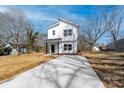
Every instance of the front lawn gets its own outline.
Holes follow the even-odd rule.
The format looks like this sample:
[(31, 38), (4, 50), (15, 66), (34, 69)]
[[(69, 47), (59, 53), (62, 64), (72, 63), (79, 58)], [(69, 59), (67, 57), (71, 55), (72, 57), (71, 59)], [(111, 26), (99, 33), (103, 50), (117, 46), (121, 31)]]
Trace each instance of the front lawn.
[(18, 74), (34, 67), (50, 60), (54, 58), (55, 57), (49, 56), (48, 56), (41, 54), (36, 53), (34, 54), (24, 54), (16, 56), (10, 56), (12, 55), (8, 56), (0, 56), (0, 81), (5, 80), (12, 77), (13, 76), (14, 76)]

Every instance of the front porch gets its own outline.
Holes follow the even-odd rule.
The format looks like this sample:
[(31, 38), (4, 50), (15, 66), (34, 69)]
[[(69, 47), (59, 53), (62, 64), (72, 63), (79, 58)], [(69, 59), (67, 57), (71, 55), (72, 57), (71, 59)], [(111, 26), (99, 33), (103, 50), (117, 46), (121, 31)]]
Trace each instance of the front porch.
[(48, 54), (58, 54), (58, 56), (60, 52), (59, 51), (59, 47), (61, 40), (61, 38), (57, 38), (59, 39), (46, 39), (45, 42), (45, 46), (46, 48), (45, 53)]

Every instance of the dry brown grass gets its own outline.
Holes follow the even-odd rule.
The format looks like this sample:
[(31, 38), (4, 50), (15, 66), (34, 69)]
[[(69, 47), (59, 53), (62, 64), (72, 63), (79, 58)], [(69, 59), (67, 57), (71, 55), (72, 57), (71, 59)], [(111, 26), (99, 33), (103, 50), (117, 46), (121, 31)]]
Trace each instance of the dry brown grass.
[(34, 53), (36, 54), (26, 54), (15, 56), (1, 56), (0, 59), (0, 81), (7, 79), (18, 74), (34, 67), (40, 64), (48, 61), (54, 58), (55, 57), (50, 56), (46, 56), (42, 54)]
[(86, 52), (83, 51), (79, 54), (86, 57), (87, 58), (98, 75), (99, 77), (102, 81), (106, 87), (124, 87), (124, 53), (122, 52), (106, 52), (108, 51), (104, 52)]

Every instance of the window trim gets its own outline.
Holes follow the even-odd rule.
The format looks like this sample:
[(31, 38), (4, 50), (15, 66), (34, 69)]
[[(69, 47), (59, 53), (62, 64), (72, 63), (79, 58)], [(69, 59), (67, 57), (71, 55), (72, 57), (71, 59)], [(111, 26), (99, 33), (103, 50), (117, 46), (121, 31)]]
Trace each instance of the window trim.
[(72, 36), (72, 29), (68, 29), (68, 36)]
[(64, 36), (68, 36), (68, 30), (66, 28), (64, 31)]
[(68, 44), (68, 50), (72, 50), (72, 44)]
[(68, 51), (67, 50), (71, 51), (72, 49), (72, 44), (64, 44), (64, 51)]
[[(68, 44), (64, 44), (64, 49), (65, 51), (68, 50)], [(66, 46), (66, 47), (65, 48), (65, 46)]]
[(55, 30), (53, 30), (52, 33), (52, 35), (55, 35)]
[(72, 36), (72, 31), (74, 30), (70, 29), (65, 29), (63, 30), (64, 32), (64, 36)]

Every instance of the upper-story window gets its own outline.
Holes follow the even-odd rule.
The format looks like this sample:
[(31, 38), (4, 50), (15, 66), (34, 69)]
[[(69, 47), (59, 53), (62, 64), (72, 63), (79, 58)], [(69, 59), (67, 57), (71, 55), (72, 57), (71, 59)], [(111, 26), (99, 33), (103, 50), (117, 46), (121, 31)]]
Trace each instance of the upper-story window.
[(72, 36), (72, 29), (65, 29), (64, 32), (64, 36)]
[(55, 34), (55, 30), (54, 29), (52, 33), (53, 33), (54, 36)]
[(68, 35), (71, 36), (72, 36), (72, 29), (68, 29)]
[(64, 30), (64, 36), (67, 36), (68, 35), (67, 31), (69, 30)]

